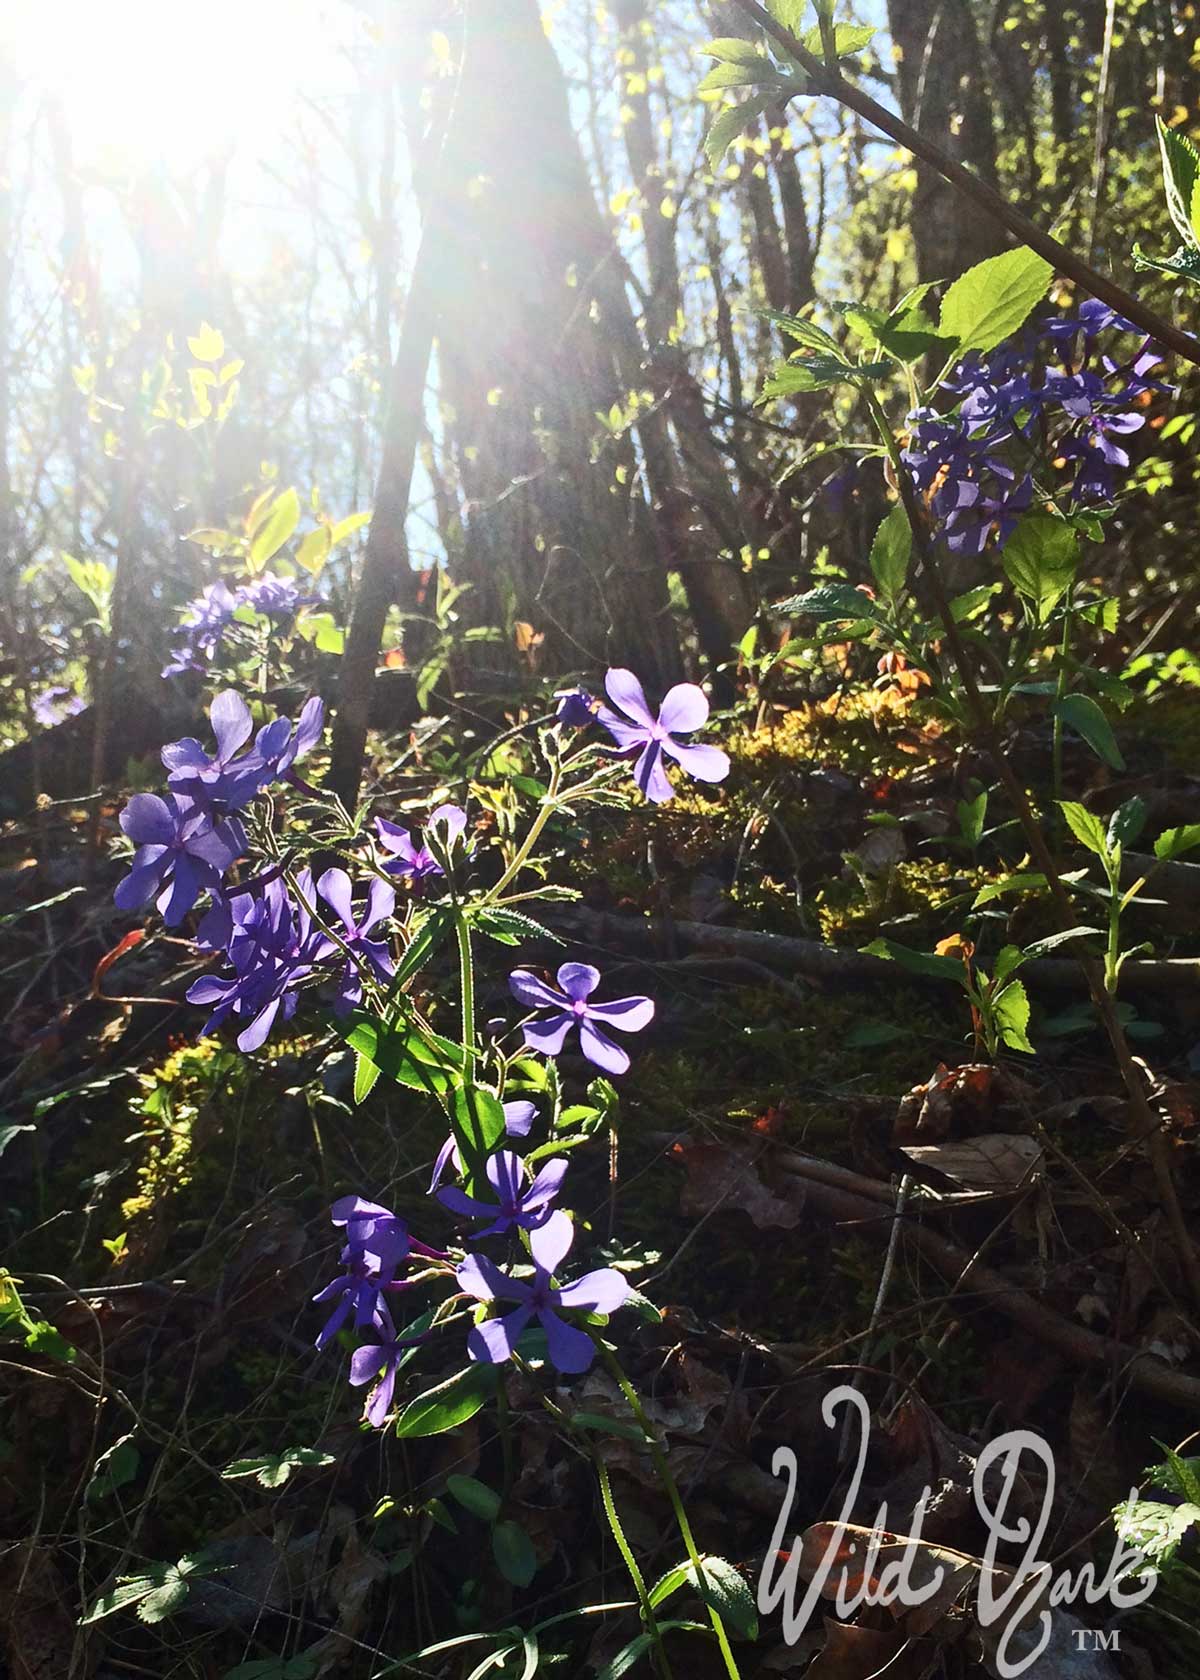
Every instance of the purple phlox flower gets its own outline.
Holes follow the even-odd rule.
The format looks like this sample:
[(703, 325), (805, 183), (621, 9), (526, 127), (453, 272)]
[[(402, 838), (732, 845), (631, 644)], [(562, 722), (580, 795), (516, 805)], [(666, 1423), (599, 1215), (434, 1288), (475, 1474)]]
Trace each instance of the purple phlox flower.
[(601, 979), (598, 969), (581, 963), (565, 963), (556, 971), (561, 992), (527, 970), (510, 972), (509, 985), (514, 998), (529, 1008), (549, 1010), (545, 1017), (524, 1023), (524, 1046), (548, 1056), (560, 1055), (569, 1032), (578, 1026), (582, 1053), (586, 1058), (610, 1074), (624, 1073), (631, 1063), (628, 1054), (601, 1030), (601, 1025), (630, 1033), (647, 1027), (655, 1014), (655, 1005), (649, 997), (633, 996), (598, 1005), (587, 1001)]
[[(511, 1137), (526, 1137), (530, 1132), (536, 1113), (535, 1105), (528, 1101), (518, 1100), (503, 1104), (506, 1132)], [(452, 1134), (444, 1142), (436, 1159), (429, 1187), (430, 1194), (437, 1190), (447, 1166), (452, 1163), (457, 1171), (462, 1172), (462, 1165), (455, 1139)]]
[(595, 697), (582, 687), (556, 691), (554, 697), (557, 703), (555, 714), (558, 721), (569, 727), (576, 728), (586, 727), (595, 721), (599, 703)]
[(317, 696), (311, 696), (301, 709), (294, 733), (289, 718), (280, 716), (259, 730), (255, 743), (255, 755), (261, 764), (259, 788), (287, 776), (292, 769), (320, 740), (324, 727), (324, 702)]
[(994, 450), (995, 439), (989, 435), (972, 436), (960, 419), (942, 418), (923, 408), (910, 415), (911, 437), (903, 455), (916, 487), (928, 494), (931, 511), (940, 525), (947, 548), (956, 553), (980, 554), (993, 535), (1001, 546), (1032, 499), (1033, 483), (1027, 475), (1019, 481), (1012, 467)]
[(661, 762), (665, 755), (677, 761), (687, 774), (706, 782), (719, 782), (727, 776), (731, 764), (726, 753), (712, 745), (683, 745), (674, 738), (678, 733), (691, 733), (702, 727), (708, 718), (709, 703), (699, 686), (687, 683), (675, 685), (665, 695), (657, 717), (651, 713), (641, 684), (631, 670), (615, 667), (606, 673), (605, 689), (617, 712), (601, 705), (596, 716), (622, 749), (641, 749), (634, 768), (635, 781), (646, 798), (659, 804), (672, 798), (674, 791)]
[(321, 1350), (330, 1343), (344, 1325), (351, 1322), (355, 1329), (363, 1330), (377, 1324), (386, 1310), (380, 1296), (381, 1285), (365, 1258), (359, 1257), (349, 1261), (347, 1273), (339, 1275), (312, 1297), (315, 1304), (336, 1303), (316, 1339), (315, 1346)]
[[(385, 870), (404, 879), (413, 891), (419, 891), (425, 882), (444, 875), (444, 870), (426, 843), (416, 845), (409, 830), (377, 817), (376, 825), (380, 846), (392, 855), (392, 860), (384, 863)], [(467, 814), (458, 806), (447, 803), (436, 808), (427, 819), (424, 832), (434, 831), (444, 851), (450, 852), (467, 828)]]
[(1078, 500), (1099, 501), (1110, 500), (1116, 492), (1114, 468), (1126, 468), (1130, 461), (1129, 453), (1113, 440), (1114, 436), (1129, 435), (1145, 426), (1145, 416), (1134, 413), (1092, 414), (1080, 424), (1076, 433), (1059, 445), (1059, 454), (1064, 459), (1077, 459), (1080, 465), (1071, 491)]
[(33, 700), (31, 709), (35, 721), (45, 727), (52, 727), (62, 722), (68, 716), (76, 715), (85, 709), (85, 700), (65, 685), (53, 685), (41, 691)]
[(301, 606), (314, 604), (319, 597), (302, 593), (294, 581), (272, 573), (266, 573), (239, 588), (236, 597), (237, 604), (249, 606), (254, 611), (270, 618), (283, 620), (293, 617)]
[(330, 1209), (331, 1223), (345, 1230), (346, 1242), (340, 1258), (347, 1263), (364, 1259), (383, 1287), (391, 1283), (399, 1266), (414, 1247), (406, 1223), (385, 1207), (354, 1195), (338, 1198)]
[(166, 676), (189, 670), (201, 670), (215, 652), (233, 618), (238, 605), (238, 598), (223, 581), (219, 580), (203, 590), (200, 596), (188, 603), (180, 628), (185, 633), (180, 643), (172, 648), (172, 660), (161, 673)]
[(157, 907), (167, 925), (177, 925), (205, 888), (217, 889), (226, 870), (245, 849), (246, 837), (236, 818), (218, 821), (184, 795), (169, 795), (166, 799), (150, 794), (135, 794), (120, 813), (120, 826), (136, 847), (131, 870), (118, 885), (113, 896), (120, 910), (138, 910), (158, 891)]
[(163, 747), (161, 757), (168, 772), (168, 785), (173, 792), (186, 794), (200, 805), (211, 806), (219, 803), (228, 809), (237, 809), (250, 802), (262, 784), (262, 761), (255, 752), (239, 756), (254, 727), (251, 713), (244, 699), (235, 690), (225, 690), (213, 699), (209, 714), (217, 751), (210, 756), (195, 738), (187, 737)]
[(391, 1408), (400, 1361), (406, 1349), (415, 1345), (421, 1338), (398, 1339), (385, 1308), (381, 1307), (381, 1322), (376, 1322), (382, 1338), (379, 1342), (361, 1345), (352, 1353), (349, 1380), (350, 1385), (360, 1387), (370, 1383), (375, 1383), (364, 1410), (364, 1417), (375, 1428), (382, 1427)]
[(568, 1167), (566, 1157), (553, 1158), (544, 1164), (530, 1183), (526, 1183), (524, 1161), (512, 1151), (498, 1151), (490, 1156), (485, 1166), (485, 1174), (498, 1199), (496, 1203), (481, 1201), (453, 1185), (437, 1190), (437, 1199), (451, 1211), (468, 1218), (489, 1218), (493, 1222), (475, 1234), (479, 1238), (503, 1234), (515, 1228), (531, 1230), (543, 1225), (550, 1216), (552, 1204), (559, 1192)]
[[(328, 943), (312, 926), (311, 916), (303, 904), (293, 905), (283, 882), (276, 877), (267, 881), (258, 895), (237, 894), (215, 910), (213, 925), (203, 929), (207, 940), (219, 939), (225, 932), (232, 975), (203, 975), (188, 989), (187, 1000), (214, 1008), (203, 1032), (211, 1032), (230, 1015), (248, 1022), (236, 1038), (239, 1049), (248, 1052), (262, 1046), (278, 1020), (290, 1020), (298, 1007), (298, 988), (309, 975)], [(298, 874), (297, 883), (305, 898), (311, 901), (313, 889), (309, 871)]]
[(1122, 317), (1110, 306), (1098, 299), (1090, 298), (1083, 301), (1075, 315), (1063, 315), (1042, 321), (1039, 331), (1057, 346), (1068, 348), (1081, 333), (1088, 342), (1104, 331), (1127, 333), (1138, 331), (1135, 324)]
[(591, 1365), (596, 1350), (589, 1335), (560, 1318), (560, 1309), (610, 1314), (625, 1304), (631, 1288), (621, 1273), (612, 1268), (599, 1269), (562, 1288), (554, 1287), (553, 1276), (569, 1251), (574, 1235), (573, 1225), (566, 1215), (558, 1211), (543, 1225), (530, 1233), (529, 1242), (535, 1268), (531, 1283), (510, 1276), (481, 1254), (470, 1255), (456, 1271), (461, 1291), (483, 1302), (502, 1300), (517, 1302), (516, 1310), (498, 1318), (485, 1319), (468, 1333), (468, 1356), (475, 1361), (498, 1363), (510, 1358), (522, 1333), (531, 1322), (539, 1322), (546, 1335), (549, 1359), (556, 1369), (565, 1374), (581, 1373)]
[[(348, 874), (341, 868), (330, 868), (318, 880), (317, 889), (323, 899), (331, 906), (342, 925), (343, 944), (382, 981), (390, 979), (396, 968), (385, 940), (372, 940), (369, 936), (374, 926), (394, 915), (396, 891), (378, 877), (372, 878), (360, 920), (356, 920), (353, 904), (353, 888)], [(363, 995), (362, 975), (359, 967), (353, 960), (346, 960), (339, 981), (335, 1012), (341, 1014), (360, 1003)], [(331, 955), (338, 949), (332, 941), (326, 940), (320, 955)]]
[(1047, 374), (1045, 385), (1046, 397), (1058, 404), (1067, 415), (1074, 419), (1085, 418), (1104, 408), (1112, 406), (1115, 399), (1108, 390), (1099, 374), (1089, 369), (1066, 374), (1053, 372)]

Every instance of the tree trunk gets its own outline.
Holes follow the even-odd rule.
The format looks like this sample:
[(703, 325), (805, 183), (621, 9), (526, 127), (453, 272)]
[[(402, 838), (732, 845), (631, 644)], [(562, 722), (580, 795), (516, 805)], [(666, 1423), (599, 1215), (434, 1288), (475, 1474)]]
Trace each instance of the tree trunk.
[[(969, 0), (889, 0), (888, 15), (894, 44), (899, 54), (898, 73), (901, 108), (905, 120), (982, 178), (994, 183), (996, 175), (996, 152), (987, 93), (982, 80), (981, 49)], [(919, 278), (923, 281), (951, 278), (973, 264), (1004, 249), (1007, 241), (996, 223), (965, 205), (959, 193), (928, 166), (919, 161), (911, 224), (916, 248)]]

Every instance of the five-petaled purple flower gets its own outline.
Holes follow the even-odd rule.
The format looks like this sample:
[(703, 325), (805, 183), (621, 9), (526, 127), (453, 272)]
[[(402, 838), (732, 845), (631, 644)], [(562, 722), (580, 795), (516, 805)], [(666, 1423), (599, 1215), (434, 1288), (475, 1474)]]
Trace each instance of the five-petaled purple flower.
[(666, 693), (657, 717), (651, 713), (641, 684), (632, 671), (617, 667), (606, 672), (605, 690), (617, 711), (598, 705), (595, 716), (624, 750), (641, 749), (633, 771), (637, 785), (647, 799), (660, 804), (671, 799), (674, 791), (663, 766), (663, 755), (675, 760), (689, 775), (706, 782), (719, 782), (727, 776), (730, 764), (727, 754), (713, 745), (683, 745), (675, 739), (675, 734), (692, 732), (702, 727), (708, 718), (709, 704), (701, 689), (690, 683), (677, 684)]
[(566, 1157), (558, 1157), (545, 1162), (532, 1181), (527, 1184), (523, 1159), (512, 1151), (498, 1151), (490, 1156), (485, 1165), (485, 1175), (497, 1197), (496, 1203), (482, 1201), (467, 1194), (459, 1187), (449, 1186), (437, 1190), (437, 1199), (450, 1210), (465, 1217), (491, 1219), (491, 1224), (474, 1234), (479, 1238), (503, 1234), (515, 1228), (532, 1230), (546, 1223), (551, 1215), (551, 1206), (560, 1191), (569, 1164)]
[[(396, 969), (386, 942), (369, 938), (372, 929), (393, 915), (395, 907), (395, 890), (377, 876), (372, 878), (361, 920), (356, 920), (353, 905), (353, 888), (347, 872), (337, 867), (324, 871), (317, 884), (318, 892), (332, 908), (342, 924), (341, 937), (351, 956), (344, 965), (340, 976), (335, 1012), (341, 1015), (361, 1002), (363, 991), (362, 973), (355, 959), (367, 966), (381, 982), (389, 980)], [(332, 955), (338, 948), (331, 940), (325, 940), (320, 956)]]
[(641, 1031), (650, 1024), (656, 1010), (652, 999), (640, 995), (595, 1005), (587, 1001), (601, 979), (598, 969), (578, 962), (560, 965), (557, 976), (561, 992), (525, 969), (513, 971), (509, 977), (510, 990), (519, 1002), (531, 1008), (551, 1011), (546, 1017), (524, 1023), (525, 1046), (550, 1057), (560, 1055), (569, 1032), (578, 1026), (583, 1056), (608, 1073), (623, 1074), (631, 1064), (628, 1054), (601, 1030), (601, 1025), (627, 1032)]
[(131, 870), (115, 888), (114, 901), (120, 910), (138, 910), (158, 891), (157, 907), (167, 925), (177, 925), (205, 888), (217, 889), (225, 872), (245, 849), (245, 833), (235, 818), (215, 822), (211, 814), (184, 795), (170, 795), (165, 799), (145, 793), (133, 795), (120, 815), (120, 826), (136, 847)]
[(360, 1387), (372, 1382), (376, 1383), (365, 1408), (364, 1415), (374, 1428), (381, 1428), (391, 1407), (400, 1360), (407, 1348), (416, 1345), (420, 1338), (399, 1339), (385, 1305), (381, 1302), (374, 1322), (382, 1340), (361, 1345), (352, 1353), (349, 1380), (352, 1386)]
[[(384, 864), (384, 870), (405, 880), (412, 890), (418, 891), (427, 880), (444, 875), (443, 868), (426, 844), (416, 845), (409, 830), (377, 817), (376, 824), (380, 844), (393, 858)], [(466, 829), (467, 821), (466, 813), (456, 805), (444, 804), (432, 812), (426, 823), (426, 834), (434, 829), (443, 849), (448, 852)]]
[(456, 1275), (460, 1289), (481, 1302), (516, 1301), (516, 1309), (502, 1317), (485, 1319), (468, 1333), (468, 1353), (472, 1360), (495, 1364), (510, 1358), (525, 1328), (536, 1320), (546, 1334), (549, 1360), (562, 1374), (574, 1374), (588, 1369), (596, 1350), (589, 1334), (568, 1324), (558, 1314), (563, 1309), (610, 1315), (627, 1301), (631, 1289), (624, 1277), (612, 1267), (599, 1269), (562, 1288), (555, 1287), (552, 1278), (570, 1249), (575, 1229), (567, 1215), (555, 1212), (547, 1222), (530, 1233), (529, 1243), (536, 1270), (532, 1283), (511, 1277), (483, 1255), (471, 1255), (458, 1267)]
[(299, 987), (329, 947), (329, 941), (314, 928), (307, 904), (312, 902), (311, 872), (304, 870), (295, 877), (302, 901), (294, 905), (282, 880), (276, 876), (256, 884), (257, 890), (237, 893), (214, 905), (201, 924), (197, 940), (207, 949), (225, 949), (234, 972), (230, 976), (202, 975), (187, 992), (189, 1001), (214, 1007), (204, 1031), (209, 1033), (229, 1015), (248, 1021), (237, 1037), (238, 1048), (246, 1052), (262, 1046), (278, 1020), (288, 1020), (296, 1013)]
[(345, 1227), (347, 1241), (340, 1257), (348, 1272), (335, 1278), (312, 1298), (317, 1303), (337, 1302), (318, 1336), (316, 1346), (321, 1350), (334, 1338), (341, 1327), (352, 1319), (356, 1330), (374, 1326), (391, 1330), (391, 1321), (381, 1300), (381, 1291), (393, 1282), (397, 1267), (406, 1259), (412, 1245), (407, 1226), (387, 1209), (352, 1195), (338, 1199), (330, 1210), (333, 1225)]

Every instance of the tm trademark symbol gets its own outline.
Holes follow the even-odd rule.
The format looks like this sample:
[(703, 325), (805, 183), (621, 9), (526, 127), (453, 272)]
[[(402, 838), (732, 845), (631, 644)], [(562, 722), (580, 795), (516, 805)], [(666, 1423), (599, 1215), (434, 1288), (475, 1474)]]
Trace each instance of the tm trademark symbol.
[(1079, 1628), (1074, 1631), (1076, 1651), (1120, 1651), (1120, 1630), (1107, 1631), (1096, 1629)]

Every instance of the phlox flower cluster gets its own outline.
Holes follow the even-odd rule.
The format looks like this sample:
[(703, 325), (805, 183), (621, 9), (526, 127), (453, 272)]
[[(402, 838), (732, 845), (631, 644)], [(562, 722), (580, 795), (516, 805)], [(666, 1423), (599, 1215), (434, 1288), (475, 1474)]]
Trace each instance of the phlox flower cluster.
[(954, 405), (944, 413), (926, 406), (909, 414), (910, 438), (902, 454), (916, 488), (924, 493), (949, 551), (977, 555), (990, 545), (1001, 548), (1035, 496), (1035, 477), (1045, 461), (1071, 478), (1044, 488), (1079, 505), (1110, 502), (1130, 461), (1122, 440), (1145, 426), (1143, 406), (1148, 394), (1169, 389), (1150, 375), (1162, 358), (1149, 340), (1120, 360), (1100, 345), (1101, 335), (1131, 335), (1135, 327), (1098, 300), (1086, 300), (1076, 314), (1051, 319), (983, 357), (972, 354), (959, 363), (943, 385)]
[[(207, 895), (194, 935), (196, 946), (220, 962), (191, 985), (188, 999), (209, 1009), (205, 1033), (233, 1027), (239, 1049), (252, 1052), (295, 1014), (304, 990), (321, 986), (335, 1015), (382, 999), (397, 970), (388, 933), (401, 889), (414, 899), (444, 890), (472, 849), (467, 813), (444, 803), (413, 829), (377, 818), (367, 874), (360, 888), (345, 868), (291, 868), (251, 809), (273, 784), (290, 783), (312, 794), (295, 770), (324, 732), (323, 702), (310, 698), (295, 722), (280, 716), (256, 729), (246, 700), (227, 689), (210, 706), (213, 749), (188, 736), (162, 751), (165, 794), (136, 793), (121, 812), (120, 825), (135, 846), (131, 867), (113, 894), (119, 908), (136, 911), (153, 900), (165, 921), (175, 927)], [(395, 1296), (421, 1280), (403, 1274), (416, 1256), (428, 1276), (451, 1280), (472, 1321), (466, 1338), (469, 1359), (493, 1364), (511, 1357), (535, 1327), (550, 1363), (565, 1374), (586, 1370), (596, 1349), (580, 1315), (606, 1316), (626, 1302), (630, 1288), (618, 1270), (604, 1267), (565, 1283), (560, 1279), (576, 1235), (576, 1223), (562, 1204), (569, 1160), (544, 1146), (528, 1150), (538, 1114), (532, 1101), (503, 1103), (505, 1138), (469, 1173), (455, 1137), (448, 1137), (438, 1156), (428, 1193), (468, 1234), (457, 1251), (435, 1249), (412, 1238), (406, 1222), (380, 1204), (350, 1195), (334, 1203), (331, 1218), (342, 1235), (342, 1270), (315, 1298), (331, 1310), (316, 1344), (324, 1348), (344, 1329), (368, 1338), (352, 1352), (350, 1382), (371, 1389), (365, 1415), (378, 1426), (392, 1408), (396, 1377), (411, 1349), (431, 1333), (432, 1318), (417, 1321), (420, 1331), (398, 1332), (392, 1315)], [(708, 702), (695, 685), (676, 684), (655, 714), (632, 672), (618, 669), (606, 674), (607, 705), (578, 689), (558, 697), (561, 728), (604, 727), (647, 799), (671, 798), (667, 762), (704, 781), (721, 781), (730, 764), (719, 748), (682, 741), (707, 722)], [(557, 1059), (576, 1038), (582, 1057), (612, 1077), (628, 1070), (631, 1056), (613, 1037), (644, 1031), (656, 1012), (650, 997), (604, 998), (600, 971), (586, 962), (567, 962), (552, 982), (525, 967), (509, 974), (509, 992), (528, 1012), (520, 1023), (523, 1051)], [(257, 833), (267, 854), (249, 874), (237, 871)], [(208, 591), (215, 618), (229, 604)]]
[(205, 588), (200, 595), (187, 604), (179, 628), (180, 636), (162, 673), (164, 677), (191, 671), (205, 671), (224, 641), (239, 626), (238, 612), (246, 609), (279, 625), (290, 624), (302, 606), (315, 604), (318, 597), (305, 593), (291, 580), (274, 573), (264, 573), (232, 590), (222, 579)]

